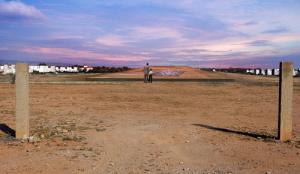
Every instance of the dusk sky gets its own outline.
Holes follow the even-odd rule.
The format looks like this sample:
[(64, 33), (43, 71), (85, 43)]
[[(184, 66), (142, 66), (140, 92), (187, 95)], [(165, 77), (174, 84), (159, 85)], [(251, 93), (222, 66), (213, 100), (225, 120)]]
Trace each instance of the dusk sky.
[(48, 0), (38, 0), (8, 1), (0, 0), (0, 62), (11, 62), (15, 61), (77, 64), (129, 66), (140, 66), (148, 62), (152, 65), (185, 65), (205, 67), (277, 67), (280, 60), (295, 62), (295, 66), (300, 67), (300, 0)]

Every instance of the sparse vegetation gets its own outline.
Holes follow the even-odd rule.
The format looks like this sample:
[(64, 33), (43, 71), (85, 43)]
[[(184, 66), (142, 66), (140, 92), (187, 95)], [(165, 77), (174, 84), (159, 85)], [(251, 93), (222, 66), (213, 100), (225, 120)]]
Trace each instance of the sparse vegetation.
[(93, 67), (93, 70), (88, 71), (88, 73), (109, 73), (122, 72), (130, 70), (131, 69), (125, 66), (123, 67), (109, 67), (103, 66), (99, 66), (97, 67)]

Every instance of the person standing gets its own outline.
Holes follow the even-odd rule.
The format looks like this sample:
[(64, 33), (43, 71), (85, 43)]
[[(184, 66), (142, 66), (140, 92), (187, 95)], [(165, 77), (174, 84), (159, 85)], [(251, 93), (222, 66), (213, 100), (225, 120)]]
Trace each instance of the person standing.
[(150, 70), (149, 63), (146, 63), (146, 66), (144, 68), (144, 83), (147, 83), (149, 79), (148, 80), (149, 76), (149, 72)]
[(149, 74), (149, 81), (151, 84), (153, 79), (152, 78), (153, 73), (152, 69), (150, 69)]

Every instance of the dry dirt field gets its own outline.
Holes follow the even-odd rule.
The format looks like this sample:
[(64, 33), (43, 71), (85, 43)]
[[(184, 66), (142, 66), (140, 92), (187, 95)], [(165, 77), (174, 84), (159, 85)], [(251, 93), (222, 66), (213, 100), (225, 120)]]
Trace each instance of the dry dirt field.
[[(200, 174), (259, 173), (278, 174), (287, 173), (296, 174), (300, 173), (300, 90), (299, 79), (295, 79), (293, 114), (293, 141), (284, 143), (276, 141), (278, 93), (277, 78), (269, 78), (244, 75), (205, 72), (186, 68), (186, 78), (233, 78), (236, 82), (225, 83), (203, 82), (156, 82), (154, 77), (154, 84), (145, 84), (141, 82), (119, 82), (91, 83), (83, 81), (87, 77), (96, 77), (100, 75), (39, 75), (31, 76), (30, 95), (30, 133), (36, 138), (29, 142), (15, 140), (0, 130), (0, 173), (37, 174), (63, 174), (67, 173), (108, 174), (137, 174), (141, 173), (176, 174)], [(0, 82), (0, 128), (4, 129), (6, 124), (9, 128), (15, 129), (15, 119), (14, 114), (15, 108), (14, 85)], [(126, 73), (101, 75), (101, 77), (128, 77), (131, 72), (137, 76), (140, 71), (134, 70)], [(67, 82), (77, 81), (81, 83), (63, 83)]]

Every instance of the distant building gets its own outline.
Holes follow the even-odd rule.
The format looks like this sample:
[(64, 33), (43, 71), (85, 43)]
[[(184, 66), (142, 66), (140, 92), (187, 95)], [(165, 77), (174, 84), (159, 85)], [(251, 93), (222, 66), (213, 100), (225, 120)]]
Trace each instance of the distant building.
[(272, 75), (277, 76), (279, 76), (280, 72), (280, 69), (272, 69)]
[(15, 74), (15, 65), (10, 65), (4, 64), (6, 65), (1, 66), (1, 72), (4, 74)]
[(89, 65), (85, 65), (79, 69), (81, 70), (79, 71), (84, 72), (88, 72), (93, 70), (93, 67), (87, 66)]
[(29, 66), (29, 73), (39, 73), (39, 66), (31, 65), (33, 66)]
[(271, 76), (272, 76), (272, 69), (267, 69), (266, 71), (266, 75)]
[(246, 72), (248, 74), (255, 74), (255, 70), (253, 69), (247, 69)]
[(67, 72), (74, 73), (80, 72), (79, 71), (79, 70), (77, 66), (72, 66), (74, 67), (69, 67), (65, 68), (67, 69)]
[[(280, 69), (276, 68), (278, 69), (243, 69), (245, 70), (241, 73), (253, 74), (256, 75), (273, 76), (279, 76), (280, 74)], [(300, 76), (300, 69), (294, 69), (293, 74), (295, 76)], [(229, 72), (231, 72), (227, 70), (229, 69), (225, 69), (220, 71)], [(236, 73), (240, 73), (242, 72), (234, 71), (232, 72)]]
[(56, 72), (55, 67), (56, 66), (48, 66), (42, 65), (44, 66), (40, 66), (40, 71), (38, 72), (43, 73), (55, 73)]
[(256, 69), (255, 71), (255, 75), (260, 75), (261, 70), (260, 69)]
[(4, 65), (0, 65), (0, 73), (3, 73), (4, 69)]
[(56, 72), (67, 73), (78, 73), (79, 72), (79, 68), (76, 66), (71, 66), (73, 67), (70, 66), (66, 67), (62, 66), (60, 67), (56, 67)]
[(35, 66), (37, 65), (32, 65), (34, 66), (29, 66), (29, 72), (32, 73), (55, 73), (56, 71), (56, 70), (55, 66), (41, 65)]
[(56, 72), (61, 72), (62, 73), (67, 71), (66, 67), (62, 67), (64, 66), (60, 67), (56, 67)]
[[(45, 64), (40, 64), (42, 65), (30, 65), (29, 68), (29, 73), (52, 73), (63, 72), (74, 73), (78, 73), (79, 71), (79, 67), (77, 66), (59, 67), (53, 66), (49, 66)], [(0, 65), (0, 73), (5, 74), (15, 74), (15, 65), (10, 65), (4, 64), (6, 65)]]

